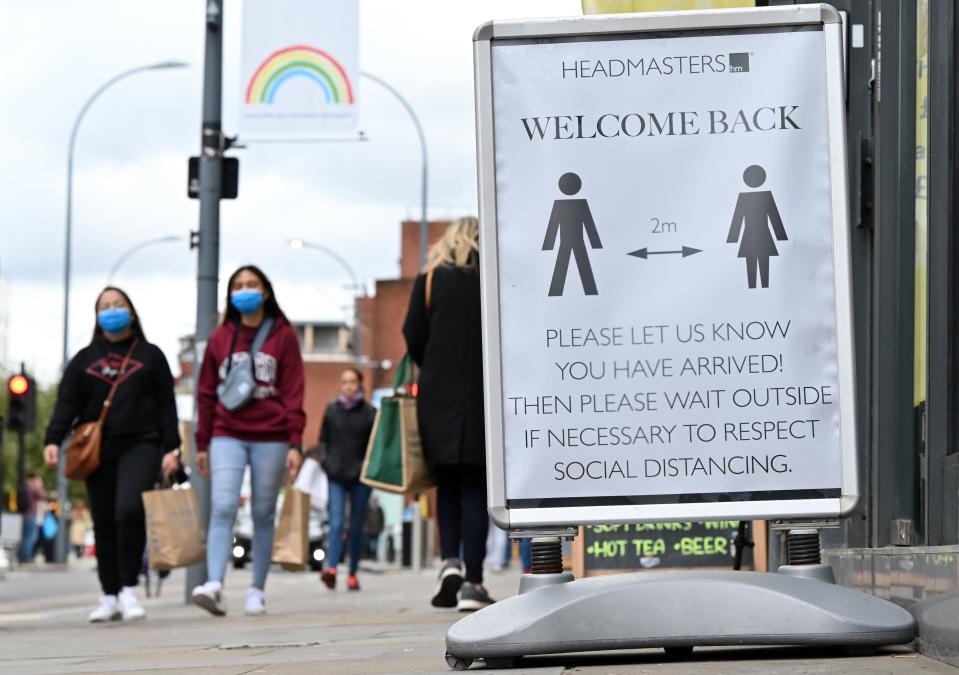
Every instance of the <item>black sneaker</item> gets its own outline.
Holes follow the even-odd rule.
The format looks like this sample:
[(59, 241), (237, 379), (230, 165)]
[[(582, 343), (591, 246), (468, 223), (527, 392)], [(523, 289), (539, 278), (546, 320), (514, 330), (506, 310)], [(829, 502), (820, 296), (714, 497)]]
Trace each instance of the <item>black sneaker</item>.
[(481, 584), (473, 584), (468, 582), (463, 584), (460, 590), (457, 608), (460, 611), (473, 611), (481, 609), (496, 602), (489, 595), (487, 590)]
[(435, 591), (431, 601), (432, 606), (440, 608), (452, 608), (457, 606), (457, 595), (463, 583), (463, 569), (461, 561), (455, 558), (450, 558), (443, 566), (439, 574)]

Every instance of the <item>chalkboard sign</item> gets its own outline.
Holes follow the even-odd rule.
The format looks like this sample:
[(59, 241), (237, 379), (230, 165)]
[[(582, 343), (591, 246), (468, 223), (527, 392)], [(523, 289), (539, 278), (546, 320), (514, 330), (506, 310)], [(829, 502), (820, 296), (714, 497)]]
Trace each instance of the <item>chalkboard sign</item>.
[[(584, 535), (585, 570), (610, 570), (705, 567), (733, 567), (735, 551), (734, 540), (740, 521), (707, 521), (600, 525), (586, 526)], [(743, 568), (753, 566), (753, 551), (747, 546), (743, 556)]]

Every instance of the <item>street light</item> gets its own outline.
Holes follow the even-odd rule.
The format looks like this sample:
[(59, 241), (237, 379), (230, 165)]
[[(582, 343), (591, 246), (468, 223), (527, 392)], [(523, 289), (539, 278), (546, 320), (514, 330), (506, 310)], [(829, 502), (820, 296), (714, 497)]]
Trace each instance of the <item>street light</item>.
[(287, 244), (296, 250), (308, 249), (321, 251), (333, 259), (345, 270), (352, 281), (352, 285), (355, 295), (361, 291), (365, 297), (366, 292), (365, 288), (359, 281), (357, 276), (352, 268), (344, 258), (331, 249), (325, 246), (300, 239), (290, 239)]
[(368, 72), (360, 71), (360, 75), (380, 85), (390, 93), (397, 98), (411, 118), (417, 133), (421, 150), (421, 210), (419, 251), (420, 267), (426, 266), (428, 232), (427, 215), (427, 204), (428, 164), (426, 140), (420, 121), (411, 105), (394, 87), (382, 79)]
[(176, 235), (171, 235), (162, 237), (145, 240), (131, 247), (118, 258), (112, 267), (108, 275), (107, 282), (107, 286), (112, 285), (114, 277), (121, 266), (135, 253), (144, 248), (154, 245), (182, 241), (184, 237)]
[(119, 81), (137, 73), (155, 70), (172, 69), (186, 67), (187, 63), (175, 61), (164, 61), (155, 64), (137, 67), (123, 72), (108, 80), (95, 91), (85, 103), (74, 121), (69, 140), (67, 163), (66, 229), (65, 239), (64, 287), (65, 291), (64, 306), (62, 366), (65, 367), (69, 359), (69, 345), (68, 341), (69, 321), (72, 231), (72, 197), (74, 156), (75, 144), (80, 125), (89, 109), (98, 97), (106, 90)]
[(293, 249), (298, 250), (308, 249), (320, 251), (336, 261), (347, 273), (351, 279), (354, 292), (354, 343), (353, 347), (356, 358), (360, 356), (362, 348), (363, 326), (356, 301), (356, 297), (362, 289), (362, 296), (366, 298), (366, 288), (360, 284), (357, 276), (352, 268), (344, 258), (328, 247), (300, 239), (292, 239), (287, 242)]
[[(137, 67), (120, 73), (107, 81), (96, 90), (84, 104), (77, 115), (70, 133), (67, 160), (67, 184), (65, 228), (64, 297), (62, 367), (65, 368), (69, 360), (69, 320), (72, 230), (72, 205), (73, 171), (75, 144), (80, 125), (90, 107), (101, 94), (117, 82), (130, 76), (142, 72), (187, 67), (187, 63), (175, 61), (163, 61), (150, 65)], [(65, 471), (64, 452), (60, 451), (57, 472), (57, 488), (61, 503), (58, 531), (55, 544), (55, 561), (60, 562), (66, 561), (66, 551), (67, 535), (66, 522), (69, 512)]]

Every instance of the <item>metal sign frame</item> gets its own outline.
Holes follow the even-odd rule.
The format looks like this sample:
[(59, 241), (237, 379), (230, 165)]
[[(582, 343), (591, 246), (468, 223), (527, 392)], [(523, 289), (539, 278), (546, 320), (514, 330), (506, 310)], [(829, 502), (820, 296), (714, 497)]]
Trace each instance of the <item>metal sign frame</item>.
[[(503, 528), (563, 526), (567, 525), (678, 520), (834, 517), (850, 513), (859, 500), (857, 457), (855, 366), (850, 268), (849, 215), (845, 113), (843, 33), (840, 14), (830, 5), (800, 5), (777, 7), (613, 15), (540, 20), (489, 22), (479, 27), (474, 35), (474, 64), (480, 222), (485, 401), (489, 513), (495, 523)], [(828, 149), (830, 175), (837, 344), (839, 425), (841, 453), (841, 495), (829, 498), (597, 506), (509, 508), (506, 497), (506, 481), (501, 332), (492, 64), (492, 50), (497, 41), (523, 42), (575, 37), (582, 41), (667, 31), (671, 34), (721, 29), (780, 28), (794, 26), (821, 26), (824, 35)]]

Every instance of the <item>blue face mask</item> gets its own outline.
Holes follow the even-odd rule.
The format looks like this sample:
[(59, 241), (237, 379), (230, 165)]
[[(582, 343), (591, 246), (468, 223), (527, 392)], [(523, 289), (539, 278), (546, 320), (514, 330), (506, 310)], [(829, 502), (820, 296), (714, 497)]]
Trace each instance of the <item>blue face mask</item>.
[(131, 318), (129, 309), (125, 308), (112, 308), (104, 310), (98, 312), (97, 321), (100, 328), (107, 333), (114, 334), (120, 333), (130, 325)]
[(263, 305), (263, 295), (260, 290), (245, 289), (231, 293), (231, 304), (242, 314), (246, 315), (256, 312)]

